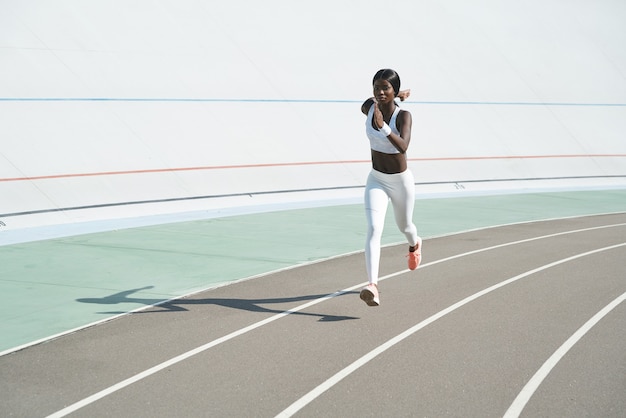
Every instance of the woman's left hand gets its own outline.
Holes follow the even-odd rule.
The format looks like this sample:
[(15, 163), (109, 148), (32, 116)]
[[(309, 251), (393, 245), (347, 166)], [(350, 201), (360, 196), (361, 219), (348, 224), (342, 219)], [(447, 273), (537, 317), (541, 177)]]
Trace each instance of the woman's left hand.
[(411, 90), (409, 89), (405, 90), (403, 90), (398, 93), (397, 96), (401, 101), (405, 101), (410, 95)]

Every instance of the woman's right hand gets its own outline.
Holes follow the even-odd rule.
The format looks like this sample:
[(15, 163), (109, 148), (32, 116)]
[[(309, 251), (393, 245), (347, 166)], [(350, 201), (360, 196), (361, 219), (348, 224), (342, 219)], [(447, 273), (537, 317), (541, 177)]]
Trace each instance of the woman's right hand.
[(374, 97), (372, 106), (374, 106), (373, 120), (377, 128), (380, 129), (382, 128), (384, 124), (384, 120), (383, 115), (378, 105), (378, 103), (376, 99)]

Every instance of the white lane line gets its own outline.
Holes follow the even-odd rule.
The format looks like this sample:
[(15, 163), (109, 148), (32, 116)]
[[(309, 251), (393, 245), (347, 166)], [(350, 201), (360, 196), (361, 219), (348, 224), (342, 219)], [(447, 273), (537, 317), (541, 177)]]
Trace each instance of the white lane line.
[(592, 317), (555, 351), (528, 382), (520, 392), (502, 418), (517, 418), (542, 382), (557, 364), (576, 343), (594, 326), (609, 313), (621, 303), (626, 300), (626, 292), (625, 292), (606, 306)]
[(292, 404), (276, 416), (276, 418), (285, 418), (290, 417), (299, 411), (326, 391), (382, 353), (425, 327), (446, 315), (479, 298), (498, 289), (524, 278), (539, 272), (576, 259), (616, 248), (626, 246), (626, 243), (619, 244), (594, 250), (556, 261), (526, 272), (511, 278), (478, 292), (454, 304), (419, 323), (377, 347), (331, 377)]
[[(366, 284), (365, 282), (311, 301), (287, 311), (275, 315), (241, 329), (182, 354), (133, 376), (79, 401), (48, 416), (48, 418), (63, 417), (113, 393), (169, 367), (207, 350), (274, 321), (332, 298), (359, 288)], [(549, 238), (557, 236), (613, 227), (625, 226), (626, 222), (621, 224), (606, 225), (551, 234), (502, 244), (459, 254), (420, 265), (419, 269), (421, 269), (444, 262), (478, 253), (495, 249), (541, 239)], [(381, 281), (410, 272), (409, 268), (380, 278)]]

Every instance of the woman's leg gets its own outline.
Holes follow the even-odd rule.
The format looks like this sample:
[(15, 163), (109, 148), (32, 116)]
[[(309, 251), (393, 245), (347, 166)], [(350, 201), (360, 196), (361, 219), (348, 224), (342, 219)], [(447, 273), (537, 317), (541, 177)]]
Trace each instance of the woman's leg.
[(378, 280), (380, 256), (381, 250), (381, 240), (384, 227), (386, 210), (388, 205), (389, 197), (377, 179), (371, 174), (369, 174), (365, 191), (365, 209), (367, 221), (367, 235), (365, 247), (365, 252), (366, 266), (369, 283), (373, 284), (377, 284)]
[(402, 181), (396, 184), (390, 196), (394, 210), (395, 220), (399, 229), (405, 236), (410, 246), (415, 247), (418, 243), (419, 238), (417, 234), (417, 229), (413, 221), (413, 216), (415, 197), (415, 189), (413, 173), (408, 170), (402, 174)]

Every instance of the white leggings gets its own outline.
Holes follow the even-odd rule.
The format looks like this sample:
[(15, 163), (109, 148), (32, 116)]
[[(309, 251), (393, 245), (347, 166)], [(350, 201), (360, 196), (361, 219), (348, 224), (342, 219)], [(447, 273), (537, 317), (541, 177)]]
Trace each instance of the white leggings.
[(401, 173), (395, 174), (386, 174), (375, 170), (371, 171), (368, 177), (365, 190), (365, 208), (368, 227), (367, 232), (367, 239), (365, 249), (366, 266), (369, 282), (377, 284), (378, 280), (382, 233), (384, 228), (385, 218), (389, 200), (391, 200), (397, 225), (400, 231), (404, 233), (410, 246), (415, 246), (418, 241), (417, 230), (412, 220), (413, 214), (415, 195), (414, 176), (408, 169)]

